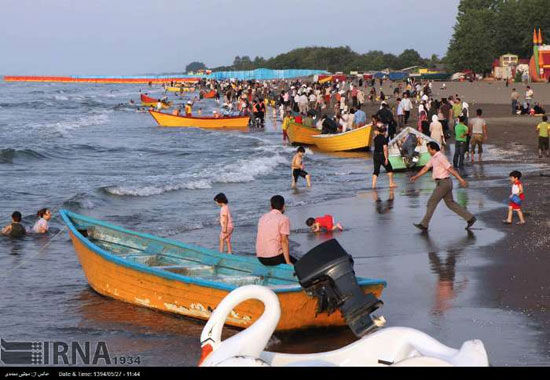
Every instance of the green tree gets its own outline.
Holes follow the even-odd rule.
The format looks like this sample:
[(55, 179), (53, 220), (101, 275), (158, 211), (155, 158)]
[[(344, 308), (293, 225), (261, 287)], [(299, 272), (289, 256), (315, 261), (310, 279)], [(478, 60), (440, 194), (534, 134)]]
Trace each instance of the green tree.
[(496, 14), (494, 7), (496, 1), (486, 0), (462, 0), (459, 5), (459, 10), (453, 36), (452, 35), (447, 54), (447, 62), (453, 70), (458, 71), (466, 69), (470, 69), (479, 72), (488, 72), (495, 57), (496, 51), (494, 44), (495, 22)]
[(188, 64), (185, 69), (186, 72), (194, 72), (199, 70), (203, 70), (207, 68), (204, 63), (195, 61)]

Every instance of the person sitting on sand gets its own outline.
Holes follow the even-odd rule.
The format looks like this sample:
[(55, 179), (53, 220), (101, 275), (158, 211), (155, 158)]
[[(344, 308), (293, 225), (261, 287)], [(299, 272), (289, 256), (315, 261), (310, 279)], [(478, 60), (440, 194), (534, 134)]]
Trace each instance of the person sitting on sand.
[(2, 234), (7, 235), (13, 238), (18, 238), (22, 237), (26, 235), (26, 231), (25, 227), (21, 223), (22, 214), (18, 211), (14, 211), (12, 214), (12, 223), (6, 226), (1, 230)]
[(307, 187), (311, 187), (310, 176), (306, 171), (304, 171), (303, 157), (305, 154), (305, 147), (301, 146), (297, 148), (297, 152), (293, 157), (291, 166), (292, 172), (292, 183), (291, 187), (296, 188), (297, 181), (299, 177), (305, 178), (307, 183)]
[(524, 224), (525, 222), (523, 214), (521, 209), (521, 205), (525, 198), (523, 190), (523, 185), (520, 180), (522, 175), (520, 171), (513, 171), (509, 174), (509, 178), (512, 185), (510, 199), (508, 207), (508, 212), (507, 219), (502, 221), (506, 224), (512, 224), (513, 211), (516, 211), (520, 220), (517, 224)]
[(327, 230), (325, 231), (330, 232), (339, 229), (337, 230), (343, 231), (343, 226), (339, 223), (335, 223), (333, 217), (326, 213), (323, 217), (319, 217), (315, 218), (311, 217), (306, 220), (306, 225), (310, 227), (312, 232), (318, 232), (322, 229)]
[(256, 255), (258, 259), (263, 265), (272, 266), (282, 264), (293, 264), (298, 260), (289, 254), (290, 219), (284, 215), (285, 209), (285, 199), (280, 195), (275, 195), (270, 199), (271, 211), (265, 214), (259, 219), (257, 232), (256, 245)]
[(544, 109), (542, 108), (538, 102), (537, 102), (533, 108), (534, 116), (541, 116), (545, 114), (546, 113)]
[(47, 233), (49, 228), (48, 223), (52, 216), (51, 211), (47, 208), (43, 208), (43, 209), (38, 210), (37, 215), (39, 219), (34, 225), (32, 229), (34, 233), (42, 234)]

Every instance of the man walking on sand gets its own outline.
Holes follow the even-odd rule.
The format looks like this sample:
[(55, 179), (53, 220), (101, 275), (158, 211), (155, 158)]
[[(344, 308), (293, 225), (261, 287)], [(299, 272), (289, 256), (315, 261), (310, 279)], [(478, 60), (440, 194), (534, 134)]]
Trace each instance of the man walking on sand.
[(514, 115), (518, 114), (516, 113), (517, 111), (518, 101), (520, 97), (520, 95), (518, 91), (514, 88), (512, 91), (511, 95), (512, 109), (512, 114)]
[(469, 125), (469, 133), (471, 136), (471, 162), (474, 163), (475, 146), (479, 147), (478, 148), (478, 161), (482, 162), (483, 144), (488, 138), (486, 122), (482, 117), (482, 109), (477, 109), (476, 113), (476, 117), (470, 120)]
[(410, 181), (413, 182), (433, 168), (432, 176), (436, 183), (436, 187), (428, 201), (426, 214), (420, 223), (413, 225), (424, 232), (428, 230), (429, 223), (437, 206), (442, 199), (447, 207), (467, 221), (466, 229), (469, 229), (477, 220), (475, 216), (455, 202), (453, 198), (452, 191), (453, 186), (450, 174), (456, 177), (462, 187), (467, 187), (468, 184), (452, 166), (444, 155), (440, 151), (440, 147), (436, 142), (430, 141), (427, 145), (428, 151), (432, 157), (428, 163), (419, 171), (417, 175), (411, 177)]

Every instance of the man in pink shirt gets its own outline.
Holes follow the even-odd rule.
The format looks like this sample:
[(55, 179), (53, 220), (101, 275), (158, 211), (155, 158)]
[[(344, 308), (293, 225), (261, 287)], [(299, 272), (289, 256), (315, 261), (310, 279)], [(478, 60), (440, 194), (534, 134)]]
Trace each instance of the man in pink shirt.
[(462, 187), (467, 187), (468, 184), (452, 166), (444, 155), (440, 151), (440, 147), (436, 142), (430, 141), (427, 145), (428, 151), (432, 157), (430, 160), (415, 176), (411, 177), (410, 181), (413, 182), (433, 168), (432, 177), (436, 182), (436, 186), (427, 204), (427, 211), (422, 221), (418, 224), (413, 225), (423, 231), (427, 231), (429, 223), (439, 202), (443, 199), (447, 207), (467, 221), (466, 229), (469, 229), (476, 221), (476, 217), (454, 201), (452, 193), (452, 182), (450, 174), (456, 177)]
[(271, 211), (263, 215), (260, 219), (258, 225), (258, 229), (256, 245), (256, 254), (260, 262), (266, 266), (270, 266), (282, 264), (294, 264), (297, 260), (289, 254), (289, 246), (288, 237), (290, 233), (290, 222), (288, 217), (284, 215), (285, 209), (285, 202), (283, 196), (276, 195), (271, 198)]

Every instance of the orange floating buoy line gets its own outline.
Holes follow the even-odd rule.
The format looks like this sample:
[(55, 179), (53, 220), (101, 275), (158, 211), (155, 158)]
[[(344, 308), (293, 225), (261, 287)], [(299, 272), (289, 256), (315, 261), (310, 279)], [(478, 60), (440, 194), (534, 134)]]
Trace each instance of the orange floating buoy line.
[(4, 76), (3, 79), (7, 82), (49, 82), (72, 83), (137, 83), (156, 83), (179, 82), (197, 82), (203, 77), (197, 76), (187, 77), (179, 77), (157, 76), (153, 77), (139, 76), (120, 76), (116, 77), (100, 76), (91, 76), (87, 77), (81, 76)]

